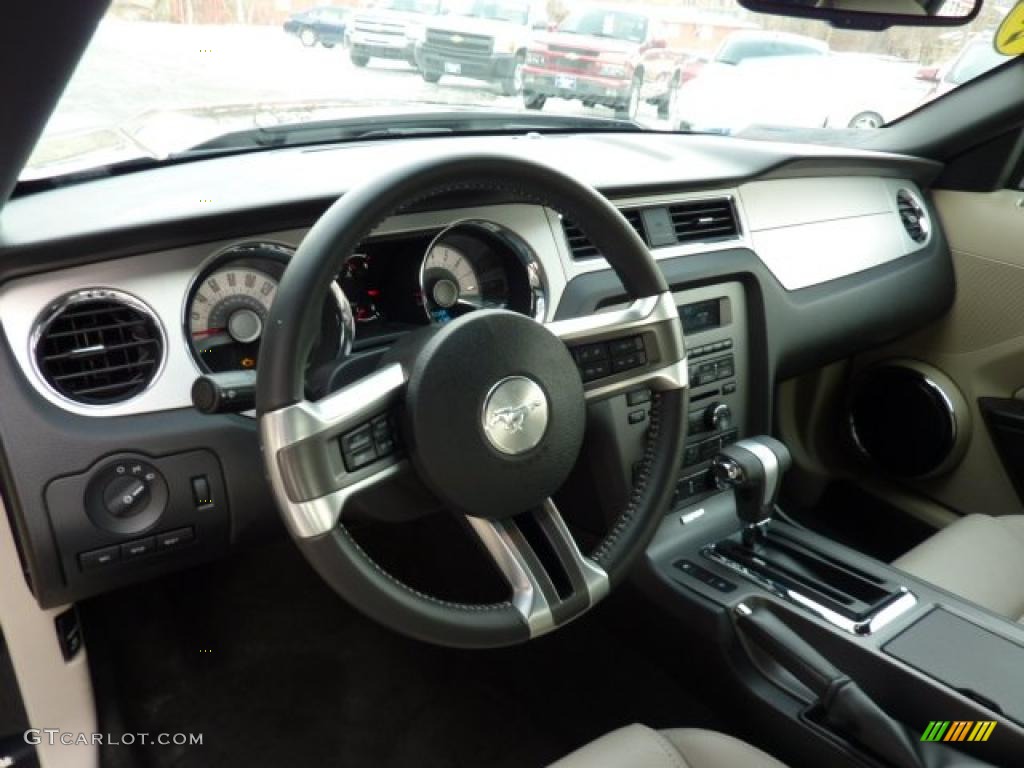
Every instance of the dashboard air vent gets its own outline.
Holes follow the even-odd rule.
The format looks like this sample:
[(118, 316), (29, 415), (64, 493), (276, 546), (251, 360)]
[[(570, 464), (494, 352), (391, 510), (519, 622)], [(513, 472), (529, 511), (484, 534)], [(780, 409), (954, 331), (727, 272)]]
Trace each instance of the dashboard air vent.
[(679, 203), (671, 205), (668, 208), (675, 230), (678, 243), (706, 242), (737, 237), (738, 233), (738, 225), (732, 202), (726, 198)]
[(929, 222), (927, 214), (923, 206), (913, 194), (904, 188), (897, 193), (897, 208), (903, 226), (912, 240), (918, 243), (923, 243), (928, 239), (929, 231)]
[(114, 291), (91, 290), (73, 294), (59, 302), (37, 328), (34, 337), (34, 356), (40, 375), (53, 390), (65, 398), (84, 404), (103, 405), (124, 401), (145, 390), (157, 374), (164, 354), (164, 341), (160, 327), (151, 310), (134, 298)]
[[(685, 244), (733, 239), (739, 235), (738, 221), (732, 201), (728, 198), (689, 201), (668, 205), (622, 209), (624, 217), (649, 247), (657, 248)], [(583, 260), (602, 256), (575, 223), (563, 218), (563, 226), (570, 251), (574, 260)], [(648, 233), (648, 222), (653, 229)]]
[[(568, 219), (563, 218), (563, 227), (573, 260), (581, 260), (600, 257), (602, 255), (576, 224)], [(645, 243), (649, 243), (644, 230), (640, 209), (627, 209), (620, 212)]]

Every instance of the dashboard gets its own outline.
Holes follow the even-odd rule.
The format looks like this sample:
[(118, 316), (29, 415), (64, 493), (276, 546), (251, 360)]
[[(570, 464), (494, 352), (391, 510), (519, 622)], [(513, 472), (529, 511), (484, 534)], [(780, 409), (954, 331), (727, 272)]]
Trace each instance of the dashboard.
[[(289, 150), (154, 170), (148, 195), (134, 176), (107, 179), (11, 201), (0, 224), (0, 374), (11, 383), (0, 417), (9, 500), (33, 588), (42, 605), (53, 605), (220, 556), (232, 545), (274, 525), (253, 419), (238, 415), (204, 416), (191, 408), (190, 388), (199, 374), (258, 369), (260, 340), (282, 273), (313, 221), (352, 179), (383, 162), (381, 144), (341, 151)], [(705, 463), (724, 442), (771, 430), (773, 382), (872, 345), (924, 323), (948, 306), (954, 286), (948, 251), (925, 194), (937, 167), (914, 158), (750, 143), (709, 137), (579, 137), (388, 142), (393, 161), (422, 151), (514, 151), (573, 170), (605, 192), (649, 246), (675, 295), (689, 351), (690, 437), (676, 495), (679, 503), (708, 492)], [(310, 355), (310, 372), (346, 355), (382, 351), (408, 331), (482, 308), (507, 308), (544, 322), (619, 308), (626, 301), (620, 281), (574, 223), (542, 205), (513, 199), (452, 194), (387, 218), (347, 260), (323, 306), (320, 338)], [(640, 390), (593, 405), (589, 431), (615, 436), (603, 449), (601, 503), (612, 507), (628, 492), (646, 428), (650, 395)], [(234, 197), (219, 210), (198, 210), (186, 191), (202, 180)], [(133, 494), (141, 511), (127, 523), (118, 499)], [(257, 177), (280, 179), (274, 190), (252, 183)], [(70, 213), (56, 220), (45, 218), (55, 205)]]

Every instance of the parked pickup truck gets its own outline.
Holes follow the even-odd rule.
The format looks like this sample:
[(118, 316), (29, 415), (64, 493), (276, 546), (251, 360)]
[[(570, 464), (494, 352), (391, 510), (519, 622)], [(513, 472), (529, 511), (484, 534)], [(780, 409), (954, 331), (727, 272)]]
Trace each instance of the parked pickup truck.
[(670, 50), (661, 36), (656, 18), (646, 11), (595, 6), (577, 8), (552, 32), (535, 36), (525, 59), (523, 96), (526, 108), (541, 109), (549, 97), (581, 100), (586, 106), (601, 105), (615, 109), (617, 117), (634, 118), (642, 101), (657, 104), (659, 117), (669, 117), (687, 56), (682, 52)]
[(530, 38), (534, 29), (547, 29), (546, 12), (543, 5), (525, 0), (468, 0), (464, 2), (446, 6), (446, 14), (435, 19), (424, 29), (416, 47), (416, 62), (424, 80), (434, 84), (444, 75), (456, 75), (497, 83), (505, 96), (521, 94), (523, 86), (523, 69)]
[(414, 43), (417, 30), (421, 30), (428, 18), (440, 13), (440, 0), (380, 0), (357, 14), (352, 21), (348, 35), (349, 53), (352, 63), (358, 67), (365, 67), (372, 58), (379, 58), (406, 61), (415, 66)]

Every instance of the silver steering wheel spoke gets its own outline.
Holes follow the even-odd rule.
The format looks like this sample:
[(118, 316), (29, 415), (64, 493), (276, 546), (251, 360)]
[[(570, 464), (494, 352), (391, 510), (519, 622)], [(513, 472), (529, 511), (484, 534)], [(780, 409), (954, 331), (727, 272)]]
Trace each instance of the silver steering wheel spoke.
[(263, 414), (260, 425), (263, 450), (274, 460), (267, 462), (274, 493), (291, 533), (298, 538), (308, 538), (327, 533), (337, 525), (346, 504), (352, 496), (398, 475), (408, 463), (401, 455), (392, 410), (400, 400), (406, 386), (406, 375), (398, 363), (385, 367), (317, 401), (306, 400)]
[(688, 384), (688, 372), (681, 324), (675, 300), (669, 291), (653, 296), (638, 299), (625, 308), (549, 323), (546, 327), (564, 341), (575, 358), (583, 380), (585, 396), (588, 401), (600, 400), (643, 387), (659, 391), (685, 388)]
[[(522, 516), (494, 521), (467, 515), (466, 519), (512, 590), (512, 603), (529, 627), (531, 638), (543, 634), (581, 614), (605, 596), (610, 588), (608, 575), (596, 562), (581, 553), (553, 500), (548, 498), (539, 507), (523, 514), (531, 516), (528, 527)], [(537, 536), (544, 537), (547, 552), (554, 555), (557, 562), (545, 564), (530, 540), (537, 541)], [(550, 567), (561, 569), (561, 574), (551, 574)], [(555, 584), (569, 585), (560, 590)]]

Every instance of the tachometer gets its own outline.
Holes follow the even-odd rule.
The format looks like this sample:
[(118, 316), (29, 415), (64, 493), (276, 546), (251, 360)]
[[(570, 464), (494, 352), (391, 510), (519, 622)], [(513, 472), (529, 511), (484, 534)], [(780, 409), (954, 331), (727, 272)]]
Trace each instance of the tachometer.
[(194, 349), (209, 371), (218, 371), (255, 368), (258, 363), (259, 347), (268, 314), (277, 290), (277, 280), (265, 272), (250, 267), (228, 266), (207, 276), (193, 298), (189, 315), (189, 331)]
[(476, 309), (508, 309), (543, 320), (546, 310), (546, 298), (540, 265), (531, 249), (521, 237), (501, 225), (483, 220), (468, 220), (453, 224), (435, 237), (428, 248), (420, 270), (420, 285), (424, 306), (432, 321), (442, 323)]
[(509, 303), (509, 284), (504, 262), (495, 254), (459, 232), (450, 232), (443, 238), (438, 238), (426, 253), (421, 272), (421, 282), (424, 304), (431, 319), (437, 322), (444, 322), (472, 310), (482, 308), (507, 308)]

